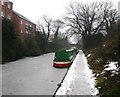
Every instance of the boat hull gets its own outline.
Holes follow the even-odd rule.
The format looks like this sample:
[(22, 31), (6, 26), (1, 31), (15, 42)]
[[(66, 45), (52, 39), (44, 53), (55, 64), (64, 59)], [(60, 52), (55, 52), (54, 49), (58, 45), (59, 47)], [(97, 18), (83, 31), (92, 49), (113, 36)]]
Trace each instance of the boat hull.
[(71, 62), (53, 62), (53, 66), (56, 67), (62, 68), (67, 67), (69, 67), (71, 64)]

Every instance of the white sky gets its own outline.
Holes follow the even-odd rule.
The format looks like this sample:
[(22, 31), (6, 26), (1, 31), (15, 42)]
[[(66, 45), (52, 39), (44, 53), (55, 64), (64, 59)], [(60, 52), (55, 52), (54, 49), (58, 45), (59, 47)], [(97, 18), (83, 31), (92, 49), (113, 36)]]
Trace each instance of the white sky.
[[(44, 16), (42, 15), (47, 15), (53, 18), (53, 19), (57, 19), (63, 17), (66, 12), (66, 7), (68, 6), (69, 2), (88, 2), (88, 3), (92, 1), (97, 1), (95, 0), (8, 0), (12, 2), (13, 2), (13, 10), (19, 13), (24, 16), (30, 20), (35, 23), (36, 22), (42, 18)], [(117, 6), (118, 1), (120, 1), (120, 0), (107, 0), (107, 1), (111, 1), (115, 2), (116, 6)], [(99, 1), (104, 1), (106, 0), (96, 0)]]

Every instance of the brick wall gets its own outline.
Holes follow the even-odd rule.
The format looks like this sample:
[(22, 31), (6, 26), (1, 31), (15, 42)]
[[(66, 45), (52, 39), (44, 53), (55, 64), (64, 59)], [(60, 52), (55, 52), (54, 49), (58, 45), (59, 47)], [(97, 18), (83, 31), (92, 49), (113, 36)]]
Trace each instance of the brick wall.
[(13, 12), (13, 19), (16, 30), (19, 34), (21, 39), (24, 40), (25, 36), (25, 35), (29, 34), (33, 34), (31, 35), (35, 36), (36, 26), (35, 24), (29, 21), (25, 20), (25, 19), (20, 17), (20, 16), (15, 13), (17, 12)]

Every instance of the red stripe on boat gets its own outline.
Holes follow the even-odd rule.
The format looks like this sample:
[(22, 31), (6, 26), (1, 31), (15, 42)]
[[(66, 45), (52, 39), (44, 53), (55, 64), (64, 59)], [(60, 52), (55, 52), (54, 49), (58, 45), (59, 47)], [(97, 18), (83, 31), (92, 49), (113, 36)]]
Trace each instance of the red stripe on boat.
[(71, 63), (63, 64), (65, 63), (60, 64), (56, 63), (53, 63), (53, 66), (56, 67), (65, 68), (63, 67), (68, 67), (72, 64)]

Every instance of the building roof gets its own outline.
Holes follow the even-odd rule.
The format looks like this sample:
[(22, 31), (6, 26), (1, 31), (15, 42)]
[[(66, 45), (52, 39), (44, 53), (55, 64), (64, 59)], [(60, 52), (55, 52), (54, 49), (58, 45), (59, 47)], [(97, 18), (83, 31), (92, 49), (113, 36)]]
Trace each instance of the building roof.
[(14, 11), (15, 14), (21, 18), (29, 22), (35, 24), (32, 22), (28, 19), (22, 15)]

